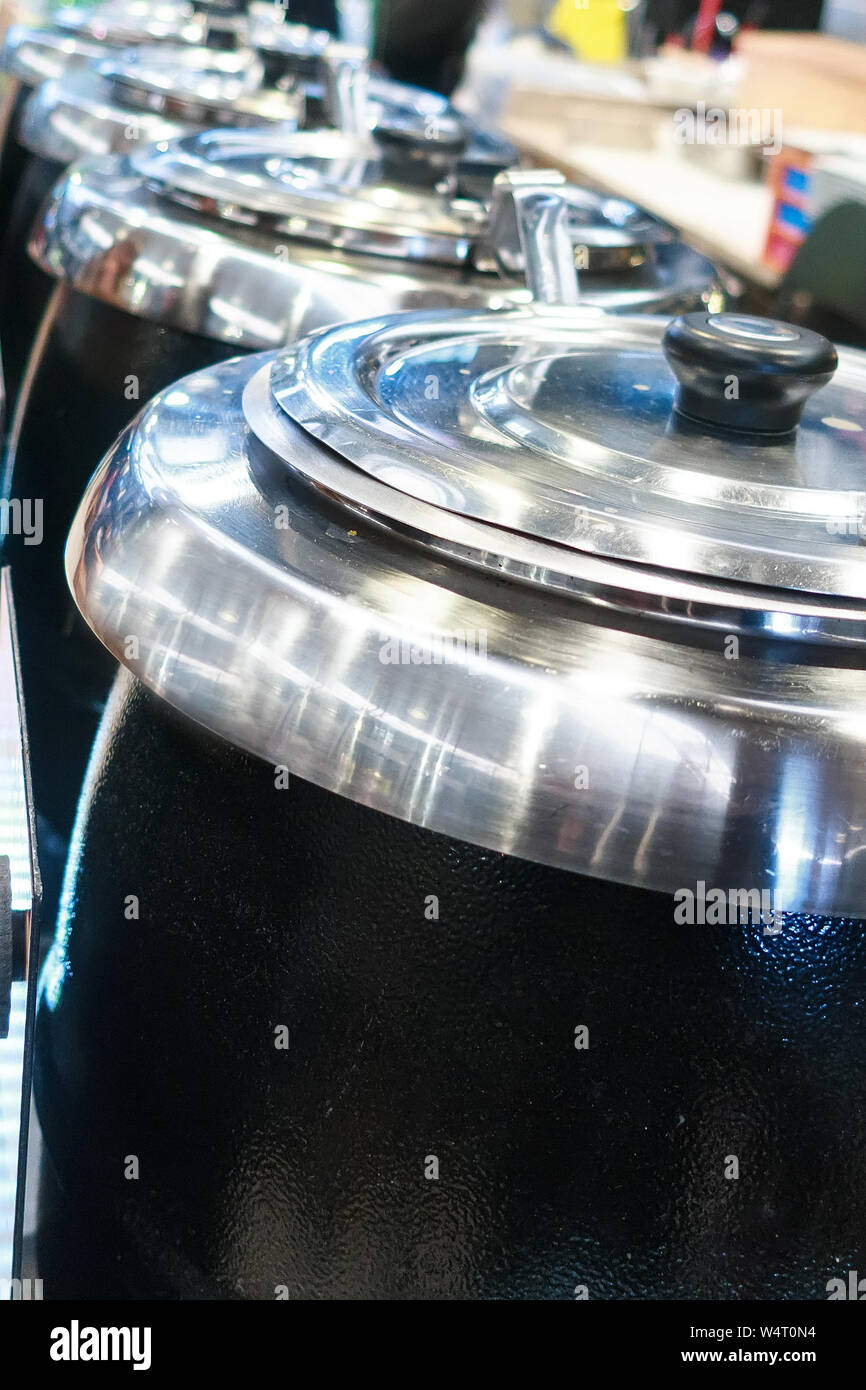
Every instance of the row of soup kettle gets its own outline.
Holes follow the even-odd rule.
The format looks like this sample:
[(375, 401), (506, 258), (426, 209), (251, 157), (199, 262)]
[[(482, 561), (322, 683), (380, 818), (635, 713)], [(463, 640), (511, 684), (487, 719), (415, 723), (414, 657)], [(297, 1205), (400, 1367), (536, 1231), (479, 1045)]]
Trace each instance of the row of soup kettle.
[[(30, 671), (34, 766), (40, 806), (61, 855), (110, 671), (82, 643), (63, 576), (61, 553), (77, 502), (97, 459), (148, 397), (186, 371), (234, 352), (276, 347), (332, 322), (390, 310), (505, 304), (527, 298), (516, 222), (494, 237), (488, 216), (492, 181), (517, 160), (511, 144), (461, 116), (443, 98), (370, 76), (363, 56), (317, 33), (256, 16), (252, 20), (206, 5), (188, 13), (160, 6), (59, 12), (56, 31), (12, 28), (5, 39), (5, 65), (20, 83), (18, 119), (7, 129), (0, 186), (8, 211), (0, 290), (0, 324), (10, 423), (5, 470), (8, 497), (43, 500), (41, 545), (30, 536), (11, 537), (24, 664)], [(629, 205), (571, 191), (571, 228), (583, 262), (583, 299), (618, 311), (688, 308), (716, 292), (713, 268), (657, 221)]]
[[(725, 312), (714, 269), (642, 210), (515, 166), (511, 149), (432, 96), (373, 83), (359, 57), (309, 35), (299, 66), (263, 61), (247, 20), (215, 23), (219, 43), (201, 46), (211, 15), (180, 55), (129, 48), (40, 85), (23, 112), (34, 182), (81, 152), (51, 142), (76, 130), (98, 150), (55, 182), (29, 241), (43, 300), (6, 447), (9, 496), (45, 498), (42, 545), (10, 535), (39, 812), (63, 846), (98, 718), (39, 1015), (36, 1083), (47, 1152), (42, 1257), (58, 1296), (245, 1297), (701, 1297), (815, 1296), (814, 1279), (861, 1238), (863, 1105), (850, 1048), (862, 1049), (864, 842), (864, 564), (856, 506), (864, 465), (864, 360), (803, 329)], [(71, 522), (65, 568), (74, 603), (102, 647), (73, 622), (59, 558)], [(806, 1217), (800, 1199), (804, 1170), (819, 1193)], [(145, 112), (151, 143), (127, 134)]]

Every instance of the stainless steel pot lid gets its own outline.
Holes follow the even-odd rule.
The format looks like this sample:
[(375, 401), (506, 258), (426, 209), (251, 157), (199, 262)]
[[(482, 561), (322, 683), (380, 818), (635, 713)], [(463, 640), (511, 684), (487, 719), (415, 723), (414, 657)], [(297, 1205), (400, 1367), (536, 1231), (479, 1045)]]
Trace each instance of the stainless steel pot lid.
[[(153, 401), (119, 440), (88, 488), (67, 546), (67, 574), (79, 607), (99, 638), (157, 695), (235, 745), (364, 805), (463, 840), (579, 872), (669, 892), (693, 885), (771, 889), (779, 909), (862, 915), (866, 893), (866, 678), (859, 653), (789, 641), (811, 602), (808, 596), (739, 586), (741, 617), (755, 629), (732, 660), (727, 612), (695, 636), (695, 609), (708, 606), (710, 585), (650, 567), (607, 561), (504, 529), (494, 544), (514, 561), (485, 567), (478, 530), (491, 542), (497, 528), (413, 497), (348, 463), (291, 419), (270, 394), (272, 355), (233, 360), (180, 380)], [(556, 550), (584, 566), (573, 595), (537, 581)], [(513, 449), (503, 491), (531, 450)], [(467, 326), (451, 323), (454, 342)]]
[[(238, 60), (239, 53), (220, 53), (183, 46), (176, 50), (165, 45), (165, 90), (144, 95), (112, 80), (117, 65), (88, 64), (41, 84), (30, 96), (19, 119), (18, 140), (33, 153), (66, 165), (84, 156), (106, 154), (177, 137), (202, 126), (258, 126), (270, 122), (297, 127), (303, 115), (303, 101), (299, 94), (254, 86), (255, 70), (231, 72), (231, 67), (208, 67), (201, 82), (196, 81), (201, 73), (188, 62), (188, 54), (207, 54), (208, 58)], [(171, 87), (172, 67), (175, 57), (181, 58), (177, 83)], [(128, 71), (128, 51), (122, 55), (123, 71)], [(240, 94), (229, 100), (228, 91), (233, 86)]]
[(866, 504), (866, 356), (852, 351), (839, 355), (818, 335), (765, 320), (702, 312), (668, 325), (657, 319), (606, 321), (581, 309), (539, 308), (515, 315), (467, 317), (461, 325), (443, 315), (342, 327), (286, 350), (271, 370), (272, 395), (286, 415), (375, 481), (490, 527), (488, 546), (494, 556), (501, 528), (573, 550), (719, 580), (859, 599), (866, 597), (866, 550), (860, 542), (855, 520)]
[[(122, 51), (100, 63), (100, 70), (113, 87), (117, 100), (137, 109), (158, 111), (170, 119), (188, 120), (191, 104), (200, 107), (206, 102), (220, 117), (219, 124), (228, 124), (232, 104), (244, 115), (257, 111), (264, 122), (286, 120), (296, 125), (304, 118), (306, 83), (295, 79), (275, 81), (256, 46), (221, 52), (208, 47), (185, 45), (169, 58), (165, 46), (144, 45)], [(351, 107), (344, 108), (339, 73), (343, 68), (362, 69), (366, 118), (363, 128), (381, 126), (408, 134), (407, 123), (414, 122), (415, 130), (428, 134), (431, 121), (457, 123), (465, 133), (466, 151), (460, 167), (486, 173), (487, 179), (519, 158), (514, 145), (495, 134), (481, 129), (451, 108), (445, 97), (367, 74), (365, 60), (359, 64), (356, 50), (329, 42), (323, 66), (334, 69), (333, 88), (318, 122), (308, 124), (330, 124), (356, 134), (359, 117)], [(208, 73), (207, 89), (196, 81), (201, 71)]]
[[(456, 199), (437, 187), (415, 187), (392, 176), (398, 172), (371, 136), (334, 131), (269, 132), (263, 131), (208, 131), (172, 142), (167, 147), (138, 149), (130, 156), (134, 167), (150, 186), (188, 206), (193, 198), (206, 210), (240, 209), (258, 221), (306, 239), (402, 255), (409, 259), (464, 261), (487, 223), (482, 206)], [(450, 130), (454, 148), (460, 149), (459, 132)]]
[(133, 6), (107, 5), (97, 10), (73, 8), (58, 13), (43, 27), (14, 24), (6, 31), (0, 51), (0, 68), (27, 85), (38, 85), (43, 81), (58, 77), (70, 67), (98, 60), (110, 48), (124, 48), (137, 43), (154, 45), (164, 42), (173, 44), (198, 43), (203, 39), (202, 26), (185, 6), (155, 5), (141, 3)]
[[(209, 136), (159, 152), (143, 151), (137, 165), (148, 182), (188, 205), (191, 198), (200, 200), (205, 208), (241, 209), (256, 219), (274, 219), (308, 239), (419, 259), (432, 259), (454, 263), (467, 259), (471, 237), (483, 219), (476, 203), (489, 195), (492, 180), (517, 154), (508, 143), (479, 131), (451, 108), (393, 107), (385, 114), (368, 100), (369, 76), (366, 54), (333, 42), (325, 49), (322, 62), (329, 94), (326, 110), (339, 133), (304, 132), (277, 145), (274, 140), (223, 141)], [(153, 76), (141, 62), (130, 63), (117, 77), (137, 90), (138, 101), (151, 102), (159, 94), (164, 114), (181, 114), (164, 104), (168, 84), (157, 59)]]
[(0, 50), (0, 68), (25, 85), (37, 85), (48, 79), (58, 77), (68, 66), (94, 60), (104, 53), (104, 47), (95, 41), (68, 35), (56, 30), (40, 29), (15, 23), (6, 30)]
[(193, 6), (166, 0), (129, 0), (129, 3), (108, 3), (95, 6), (72, 6), (60, 9), (51, 16), (51, 23), (62, 33), (93, 40), (101, 44), (120, 46), (165, 40), (172, 42), (187, 40), (197, 43), (203, 35), (202, 22), (194, 16)]
[(254, 121), (285, 121), (296, 126), (303, 109), (301, 98), (288, 92), (263, 88), (264, 68), (253, 48), (241, 48), (225, 51), (199, 46), (180, 46), (167, 52), (149, 45), (123, 52), (100, 63), (98, 72), (110, 89), (113, 100), (132, 111), (154, 112), (168, 119), (192, 125), (250, 124)]

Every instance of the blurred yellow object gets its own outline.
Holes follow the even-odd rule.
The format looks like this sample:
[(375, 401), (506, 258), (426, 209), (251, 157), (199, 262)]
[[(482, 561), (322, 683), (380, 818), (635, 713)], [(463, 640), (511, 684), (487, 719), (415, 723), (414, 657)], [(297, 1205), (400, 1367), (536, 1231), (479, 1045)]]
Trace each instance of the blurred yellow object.
[(570, 45), (580, 59), (588, 62), (615, 63), (623, 61), (627, 55), (627, 22), (625, 9), (620, 0), (557, 0), (549, 22), (551, 32)]

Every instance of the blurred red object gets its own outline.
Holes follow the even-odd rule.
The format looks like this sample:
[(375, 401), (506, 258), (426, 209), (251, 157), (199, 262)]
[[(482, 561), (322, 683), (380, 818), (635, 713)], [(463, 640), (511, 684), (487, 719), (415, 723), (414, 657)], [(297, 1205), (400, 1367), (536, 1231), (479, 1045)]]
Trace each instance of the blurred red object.
[(723, 0), (701, 0), (701, 2), (695, 22), (692, 43), (693, 50), (701, 52), (708, 52), (710, 47), (715, 29), (715, 23), (722, 6)]

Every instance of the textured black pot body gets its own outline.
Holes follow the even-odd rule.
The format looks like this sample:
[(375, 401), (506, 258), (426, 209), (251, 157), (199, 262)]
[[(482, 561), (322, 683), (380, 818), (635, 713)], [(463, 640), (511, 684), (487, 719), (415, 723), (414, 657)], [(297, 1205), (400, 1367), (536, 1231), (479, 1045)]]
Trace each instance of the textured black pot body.
[(113, 441), (150, 397), (185, 373), (232, 355), (224, 345), (161, 327), (104, 305), (61, 284), (54, 287), (29, 362), (26, 384), (20, 396), (5, 461), (2, 496), (19, 504), (30, 534), (12, 528), (4, 540), (3, 561), (12, 565), (36, 804), (46, 880), (44, 918), (48, 922), (91, 742), (115, 667), (79, 617), (66, 584), (63, 559), (66, 537), (88, 480)]
[(826, 1280), (866, 1260), (866, 1013), (866, 944), (860, 924), (800, 917), (774, 937), (755, 927), (676, 926), (672, 899), (571, 875), (469, 846), (382, 816), (295, 778), (278, 790), (273, 769), (188, 724), (124, 674), (109, 700), (77, 831), (62, 928), (45, 973), (38, 1026), (37, 1099), (52, 1169), (39, 1258), (49, 1296), (251, 1298), (568, 1298), (826, 1298)]

